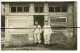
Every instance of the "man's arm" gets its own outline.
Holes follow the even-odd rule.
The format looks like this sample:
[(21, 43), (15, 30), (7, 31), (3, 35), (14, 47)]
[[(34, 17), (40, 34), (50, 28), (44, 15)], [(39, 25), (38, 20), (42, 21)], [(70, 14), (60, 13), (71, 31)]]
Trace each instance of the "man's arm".
[(33, 33), (35, 30), (35, 26), (33, 26)]

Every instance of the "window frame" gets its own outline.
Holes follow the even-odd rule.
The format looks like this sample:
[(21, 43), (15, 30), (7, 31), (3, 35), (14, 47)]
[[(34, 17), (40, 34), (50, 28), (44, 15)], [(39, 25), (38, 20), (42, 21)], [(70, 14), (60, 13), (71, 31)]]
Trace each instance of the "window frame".
[[(67, 8), (69, 7), (65, 6), (61, 6), (63, 7), (67, 7), (66, 8), (67, 11), (64, 12), (66, 12), (69, 10)], [(60, 12), (63, 12), (63, 10), (61, 8), (62, 11)]]
[[(49, 12), (55, 12), (55, 7), (54, 6), (50, 6), (49, 8)], [(50, 11), (50, 7), (54, 8), (54, 11)]]
[[(29, 13), (29, 11), (27, 12), (24, 11), (24, 7), (28, 7), (30, 6), (10, 6), (10, 13)], [(16, 7), (16, 12), (11, 12), (11, 7)], [(17, 9), (17, 7), (22, 7), (22, 12), (18, 12)], [(29, 9), (30, 9), (31, 8), (29, 8)]]
[[(66, 19), (66, 22), (65, 21), (66, 25), (62, 25), (62, 26), (67, 26), (67, 17), (58, 17), (56, 18), (56, 17), (55, 18), (52, 18), (52, 17), (50, 18), (50, 23), (52, 19), (54, 19), (55, 20), (54, 23), (58, 24), (57, 23), (60, 23), (58, 21), (56, 21), (58, 18), (65, 18)], [(56, 21), (56, 22), (55, 21)], [(64, 23), (64, 22), (63, 22)], [(56, 26), (56, 25), (55, 26)], [(60, 26), (60, 25), (59, 25)]]
[(67, 24), (67, 17), (58, 17), (61, 18), (65, 18), (66, 20), (66, 26)]
[[(56, 11), (56, 7), (60, 7), (60, 11), (58, 13), (60, 12), (66, 13), (68, 11), (64, 12), (63, 12), (62, 7), (66, 7), (67, 9), (67, 6), (48, 6), (49, 10), (50, 13), (55, 12), (57, 13)], [(54, 9), (54, 11), (50, 12), (50, 7), (53, 7)]]
[[(35, 13), (43, 13), (44, 11), (44, 7), (42, 6), (35, 6), (34, 9), (35, 9)], [(43, 8), (41, 12), (40, 9), (40, 8)], [(38, 8), (37, 12), (36, 9), (36, 8)]]
[[(10, 8), (10, 12), (13, 13), (17, 12), (17, 10), (16, 11), (17, 8), (16, 6), (11, 6)], [(11, 11), (12, 7), (15, 7), (16, 9), (14, 10), (16, 10), (15, 12), (13, 12)]]
[[(55, 12), (61, 12), (61, 8), (61, 6), (56, 6), (55, 7)], [(56, 8), (59, 7), (60, 9), (59, 8), (60, 11), (56, 11)]]
[[(29, 12), (29, 6), (24, 6), (23, 9), (23, 12)], [(28, 7), (28, 11), (25, 11), (24, 8), (27, 7)]]
[[(17, 12), (23, 12), (23, 7), (20, 6), (18, 6), (17, 9), (16, 8)], [(18, 11), (18, 8), (19, 7), (21, 7), (22, 9), (22, 11)]]

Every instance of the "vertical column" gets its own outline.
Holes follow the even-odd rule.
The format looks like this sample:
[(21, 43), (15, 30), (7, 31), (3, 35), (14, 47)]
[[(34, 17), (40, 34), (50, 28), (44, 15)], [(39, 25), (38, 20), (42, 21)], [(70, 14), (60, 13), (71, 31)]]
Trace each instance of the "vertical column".
[[(5, 47), (9, 46), (9, 38), (8, 29), (5, 29)], [(5, 16), (5, 28), (8, 28), (8, 16)]]
[(73, 13), (73, 8), (72, 4), (68, 4), (68, 13)]
[[(68, 4), (68, 8), (67, 15), (67, 26), (69, 27), (73, 27), (73, 18), (74, 20), (73, 14), (74, 10), (73, 12), (73, 4)], [(67, 28), (67, 37), (69, 42), (67, 43), (70, 43), (74, 41), (70, 39), (72, 38), (70, 37), (73, 37), (73, 28)], [(71, 46), (69, 44), (70, 48), (73, 44), (71, 44)]]
[(29, 11), (30, 13), (34, 13), (34, 3), (30, 3), (30, 7)]
[(5, 6), (5, 15), (8, 15), (10, 10), (9, 9), (9, 3), (6, 3)]
[[(67, 14), (68, 12), (67, 16), (68, 14), (67, 19), (67, 26), (72, 27), (73, 27), (73, 18), (74, 20), (73, 15), (73, 4), (68, 4), (68, 9)], [(67, 34), (68, 38), (72, 37), (73, 35), (72, 36), (73, 32), (73, 28), (67, 28)]]
[(29, 12), (30, 13), (29, 20), (29, 24), (30, 22), (29, 27), (30, 27), (29, 32), (29, 41), (32, 45), (33, 43), (33, 28), (32, 30), (34, 22), (33, 15), (35, 9), (34, 8), (34, 3), (30, 3), (30, 7)]
[[(7, 16), (9, 13), (9, 3), (6, 3), (5, 6), (5, 28), (8, 28), (8, 16)], [(9, 46), (9, 38), (8, 29), (5, 29), (5, 47)]]
[(4, 15), (4, 4), (1, 4), (1, 15)]
[(77, 2), (75, 0), (74, 5), (74, 26), (77, 27)]
[[(75, 0), (74, 5), (74, 27), (77, 27), (77, 2)], [(74, 37), (74, 46), (78, 47), (77, 46), (77, 28), (75, 28), (73, 29)], [(80, 27), (80, 26), (79, 25), (79, 27)]]
[(67, 14), (68, 12), (67, 22), (68, 24), (66, 25), (71, 26), (73, 26), (73, 5), (69, 4), (68, 5), (68, 9)]
[(34, 22), (33, 17), (33, 15), (30, 15), (29, 18), (29, 43), (32, 44), (33, 44), (33, 28), (32, 30)]
[(44, 13), (48, 13), (49, 12), (48, 3), (44, 3)]

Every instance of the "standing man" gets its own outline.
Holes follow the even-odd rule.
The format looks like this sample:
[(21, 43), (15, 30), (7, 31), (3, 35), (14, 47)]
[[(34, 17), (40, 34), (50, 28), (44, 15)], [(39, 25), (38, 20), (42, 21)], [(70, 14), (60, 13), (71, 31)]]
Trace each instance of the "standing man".
[(51, 27), (48, 23), (48, 21), (45, 21), (45, 24), (43, 28), (44, 34), (44, 43), (46, 47), (49, 47), (50, 43), (50, 39), (51, 31), (52, 33)]
[(38, 43), (40, 47), (41, 40), (40, 37), (41, 39), (41, 34), (40, 36), (41, 32), (41, 26), (37, 24), (39, 23), (36, 21), (35, 24), (34, 29), (33, 33), (34, 31), (34, 39), (35, 47)]

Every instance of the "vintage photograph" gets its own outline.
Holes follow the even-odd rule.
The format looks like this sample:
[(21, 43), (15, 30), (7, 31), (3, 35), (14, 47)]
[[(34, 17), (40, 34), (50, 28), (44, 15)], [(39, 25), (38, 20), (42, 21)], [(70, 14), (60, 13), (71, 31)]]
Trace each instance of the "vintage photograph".
[(1, 49), (2, 51), (9, 50), (26, 50), (24, 51), (31, 50), (39, 50), (43, 51), (50, 50), (77, 50), (77, 1), (2, 1), (1, 4)]

